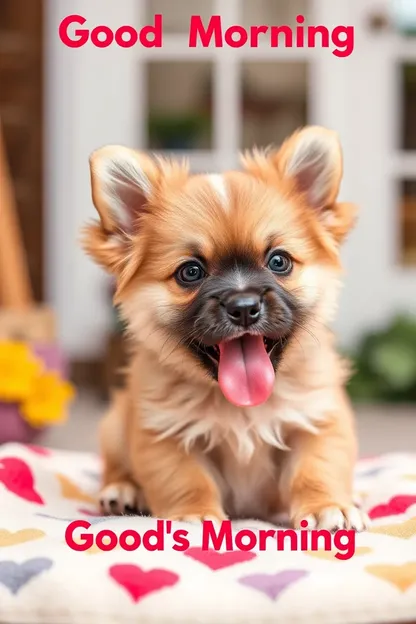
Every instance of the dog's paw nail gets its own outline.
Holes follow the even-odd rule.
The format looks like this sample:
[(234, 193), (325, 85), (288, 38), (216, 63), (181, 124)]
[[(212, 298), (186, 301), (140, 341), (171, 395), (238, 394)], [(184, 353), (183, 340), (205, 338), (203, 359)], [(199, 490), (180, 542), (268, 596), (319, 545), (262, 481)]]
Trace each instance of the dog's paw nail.
[(136, 513), (138, 493), (138, 489), (132, 482), (124, 481), (107, 485), (100, 493), (100, 504), (105, 514), (118, 515), (124, 513)]
[(128, 505), (126, 505), (124, 509), (126, 514), (131, 515), (136, 515), (137, 513), (137, 512), (136, 508)]
[(301, 522), (306, 523), (306, 527), (302, 527), (302, 523), (300, 524), (301, 528), (306, 528), (310, 530), (315, 529), (317, 525), (317, 521), (315, 516), (311, 514), (304, 518), (305, 519)]
[(308, 523), (306, 528), (310, 530), (316, 529), (324, 529), (331, 532), (335, 532), (341, 529), (352, 530), (359, 532), (368, 529), (371, 523), (366, 513), (356, 507), (356, 506), (352, 505), (347, 507), (337, 507), (335, 506), (323, 508), (317, 513), (308, 515), (305, 519)]
[(345, 527), (345, 518), (340, 508), (335, 507), (331, 507), (323, 510), (320, 514), (318, 525), (319, 529), (326, 529), (332, 532), (334, 532)]
[(359, 532), (363, 531), (367, 529), (372, 525), (370, 519), (366, 513), (360, 509), (356, 507), (352, 507), (349, 511), (348, 516), (348, 520), (349, 528), (355, 531)]

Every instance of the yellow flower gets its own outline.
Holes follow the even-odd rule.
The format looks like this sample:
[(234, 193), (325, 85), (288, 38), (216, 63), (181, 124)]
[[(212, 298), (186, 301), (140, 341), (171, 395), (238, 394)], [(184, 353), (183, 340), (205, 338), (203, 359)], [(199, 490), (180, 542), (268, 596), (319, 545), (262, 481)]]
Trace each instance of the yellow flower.
[(0, 401), (9, 402), (19, 402), (26, 399), (31, 393), (36, 379), (42, 371), (42, 363), (35, 358), (27, 344), (5, 341), (0, 343)]
[(40, 376), (36, 381), (31, 394), (21, 405), (21, 411), (22, 415), (29, 424), (34, 427), (40, 427), (52, 424), (65, 422), (67, 416), (66, 409), (68, 403), (73, 397), (75, 393), (71, 384), (65, 381), (61, 380), (57, 374), (51, 372)]

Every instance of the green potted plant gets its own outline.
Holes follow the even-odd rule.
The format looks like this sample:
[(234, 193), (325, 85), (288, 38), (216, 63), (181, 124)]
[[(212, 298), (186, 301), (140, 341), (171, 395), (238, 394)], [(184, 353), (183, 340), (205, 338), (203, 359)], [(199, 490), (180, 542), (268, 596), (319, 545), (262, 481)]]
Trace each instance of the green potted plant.
[(379, 331), (370, 333), (364, 337), (355, 353), (349, 358), (352, 360), (355, 372), (349, 383), (348, 388), (351, 398), (357, 402), (370, 402), (374, 403), (391, 402), (412, 403), (416, 401), (416, 317), (402, 315), (397, 317), (386, 327)]

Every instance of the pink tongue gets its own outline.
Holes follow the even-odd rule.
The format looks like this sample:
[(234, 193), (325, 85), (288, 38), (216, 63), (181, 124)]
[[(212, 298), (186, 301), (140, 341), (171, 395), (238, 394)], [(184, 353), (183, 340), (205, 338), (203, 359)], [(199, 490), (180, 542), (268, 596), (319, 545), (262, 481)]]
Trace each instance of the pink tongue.
[(275, 373), (261, 336), (246, 335), (241, 338), (223, 342), (219, 344), (220, 354), (218, 377), (220, 387), (227, 400), (237, 406), (252, 407), (263, 403), (271, 396), (275, 380)]

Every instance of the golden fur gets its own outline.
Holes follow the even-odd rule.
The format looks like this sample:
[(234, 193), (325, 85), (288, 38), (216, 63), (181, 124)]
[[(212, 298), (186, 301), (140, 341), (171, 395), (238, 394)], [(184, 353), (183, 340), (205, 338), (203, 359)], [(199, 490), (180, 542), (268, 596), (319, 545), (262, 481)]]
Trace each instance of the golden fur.
[[(101, 221), (85, 228), (84, 249), (117, 280), (116, 300), (128, 325), (132, 351), (125, 390), (117, 394), (101, 428), (101, 445), (105, 468), (101, 499), (106, 512), (144, 505), (157, 517), (175, 519), (223, 518), (227, 516), (252, 517), (273, 520), (286, 513), (295, 527), (306, 517), (310, 526), (364, 528), (368, 519), (353, 506), (352, 483), (356, 451), (353, 417), (344, 389), (349, 369), (337, 354), (328, 326), (335, 312), (341, 272), (339, 247), (355, 221), (355, 207), (336, 202), (342, 175), (342, 157), (336, 134), (322, 128), (308, 127), (294, 134), (278, 151), (246, 153), (241, 172), (227, 172), (220, 178), (190, 174), (186, 164), (154, 159), (118, 146), (100, 149), (91, 156), (93, 200)], [(197, 251), (206, 259), (212, 273), (219, 271), (220, 259), (229, 251), (248, 252), (262, 266), (267, 243), (286, 249), (295, 261), (292, 274), (284, 278), (284, 287), (312, 312), (297, 328), (277, 369), (273, 393), (263, 405), (247, 408), (231, 405), (191, 352), (170, 329), (196, 293), (182, 288), (173, 277), (175, 269)]]

